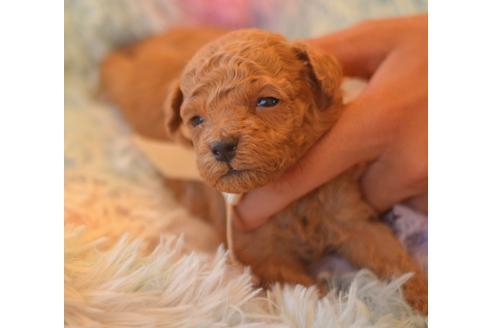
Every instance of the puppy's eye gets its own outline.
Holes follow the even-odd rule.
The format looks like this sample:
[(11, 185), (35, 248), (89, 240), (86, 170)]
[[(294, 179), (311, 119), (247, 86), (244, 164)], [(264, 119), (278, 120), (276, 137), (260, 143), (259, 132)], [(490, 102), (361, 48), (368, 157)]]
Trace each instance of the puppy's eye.
[(278, 104), (279, 103), (279, 99), (272, 97), (262, 97), (257, 99), (257, 106), (260, 107), (272, 107)]
[(199, 116), (193, 116), (190, 120), (190, 124), (194, 127), (195, 127), (203, 123), (204, 121), (203, 117)]

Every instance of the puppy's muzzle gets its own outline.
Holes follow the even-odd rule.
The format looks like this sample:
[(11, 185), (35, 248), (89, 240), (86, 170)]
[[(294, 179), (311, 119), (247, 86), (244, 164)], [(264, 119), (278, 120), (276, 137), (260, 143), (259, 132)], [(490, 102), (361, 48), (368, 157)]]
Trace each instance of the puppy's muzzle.
[(228, 163), (235, 157), (237, 148), (238, 140), (234, 138), (228, 138), (219, 141), (212, 144), (210, 148), (213, 155), (216, 160), (219, 161)]

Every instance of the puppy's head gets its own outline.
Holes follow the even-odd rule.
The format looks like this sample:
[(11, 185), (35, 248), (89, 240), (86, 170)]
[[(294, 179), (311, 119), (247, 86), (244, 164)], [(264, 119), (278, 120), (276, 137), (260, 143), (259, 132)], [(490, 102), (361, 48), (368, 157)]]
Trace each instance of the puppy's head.
[(334, 124), (341, 106), (341, 94), (339, 88), (342, 76), (340, 68), (332, 58), (321, 54), (300, 43), (290, 43), (280, 35), (258, 30), (240, 30), (228, 34), (202, 48), (188, 64), (165, 104), (167, 127), (170, 133), (183, 141), (192, 143), (196, 153), (199, 172), (207, 183), (221, 191), (238, 193), (245, 192), (263, 185), (273, 180), (298, 160), (319, 137)]

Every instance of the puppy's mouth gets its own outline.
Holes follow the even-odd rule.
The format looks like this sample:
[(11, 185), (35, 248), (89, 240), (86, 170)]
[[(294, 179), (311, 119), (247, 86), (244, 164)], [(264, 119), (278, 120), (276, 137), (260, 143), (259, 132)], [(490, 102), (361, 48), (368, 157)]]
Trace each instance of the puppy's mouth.
[(235, 169), (231, 167), (229, 167), (229, 170), (223, 175), (219, 178), (221, 179), (229, 177), (239, 176), (246, 173), (251, 171), (252, 170), (244, 169)]
[(237, 185), (237, 184), (244, 185), (247, 180), (249, 183), (246, 183), (249, 185), (251, 178), (255, 176), (255, 171), (251, 169), (236, 169), (229, 166), (229, 168), (226, 173), (220, 176), (217, 182), (217, 184), (222, 185), (232, 184)]
[(241, 193), (249, 191), (257, 186), (258, 178), (258, 172), (252, 169), (237, 169), (229, 166), (228, 170), (217, 179), (214, 185), (214, 187), (221, 191), (226, 192)]

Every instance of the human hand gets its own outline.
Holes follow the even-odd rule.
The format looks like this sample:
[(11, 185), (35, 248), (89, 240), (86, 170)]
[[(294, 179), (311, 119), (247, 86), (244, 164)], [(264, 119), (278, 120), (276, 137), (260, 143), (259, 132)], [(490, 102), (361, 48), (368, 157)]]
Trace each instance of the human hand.
[(237, 208), (238, 224), (245, 229), (254, 229), (265, 223), (270, 217), (293, 201), (330, 180), (357, 163), (369, 163), (361, 181), (362, 192), (369, 203), (378, 211), (385, 211), (395, 204), (405, 201), (426, 212), (427, 201), (427, 15), (365, 22), (351, 28), (305, 42), (337, 57), (346, 75), (370, 79), (368, 86), (354, 101), (347, 105), (340, 119), (330, 132), (321, 138), (296, 165), (291, 168), (276, 181), (246, 194)]

